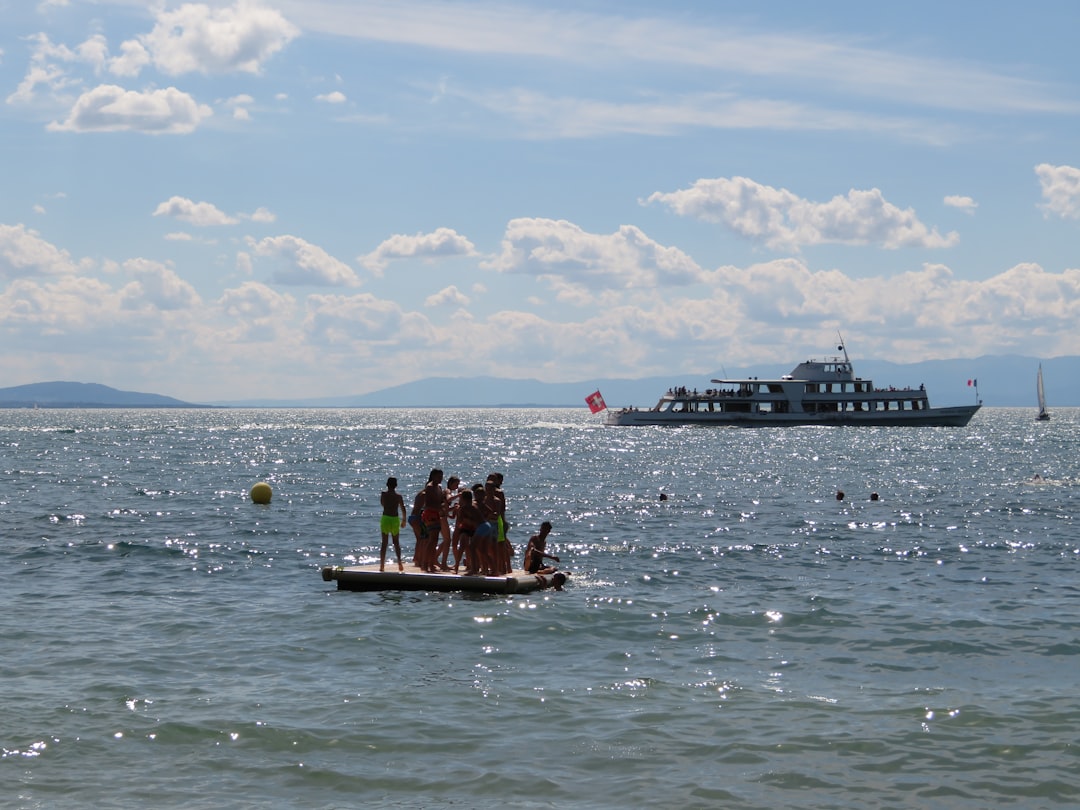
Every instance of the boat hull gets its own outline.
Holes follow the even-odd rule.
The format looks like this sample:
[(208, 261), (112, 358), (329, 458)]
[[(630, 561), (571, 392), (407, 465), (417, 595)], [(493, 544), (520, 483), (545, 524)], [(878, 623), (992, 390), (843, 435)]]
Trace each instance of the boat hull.
[(824, 413), (729, 413), (707, 412), (690, 413), (666, 411), (638, 410), (608, 411), (604, 424), (614, 426), (681, 426), (686, 425), (748, 427), (841, 426), (879, 426), (962, 427), (967, 425), (981, 406), (972, 405), (907, 411)]

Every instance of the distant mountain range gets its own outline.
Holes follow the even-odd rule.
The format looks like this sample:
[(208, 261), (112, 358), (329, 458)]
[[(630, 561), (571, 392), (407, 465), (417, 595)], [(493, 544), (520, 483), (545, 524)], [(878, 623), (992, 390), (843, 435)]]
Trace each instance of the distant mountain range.
[[(196, 405), (166, 396), (116, 390), (103, 385), (66, 382), (39, 383), (0, 389), (0, 407), (129, 407), (152, 408), (240, 407), (585, 407), (584, 397), (599, 389), (610, 407), (651, 407), (670, 386), (706, 389), (715, 378), (776, 378), (792, 370), (794, 362), (785, 365), (767, 364), (727, 369), (700, 375), (676, 374), (632, 380), (607, 378), (563, 383), (546, 383), (532, 379), (509, 379), (490, 377), (452, 378), (429, 378), (360, 395), (299, 399), (267, 399), (222, 401)], [(947, 406), (974, 402), (977, 394), (990, 407), (1036, 407), (1035, 379), (1038, 365), (1042, 361), (1049, 408), (1080, 405), (1080, 357), (1060, 357), (1041, 361), (1037, 358), (1011, 355), (903, 364), (871, 360), (853, 362), (860, 378), (873, 380), (877, 387), (916, 387), (925, 383), (933, 405)]]
[(101, 384), (70, 382), (43, 382), (0, 389), (0, 408), (113, 408), (120, 407), (143, 408), (181, 408), (204, 407), (161, 395), (117, 390)]

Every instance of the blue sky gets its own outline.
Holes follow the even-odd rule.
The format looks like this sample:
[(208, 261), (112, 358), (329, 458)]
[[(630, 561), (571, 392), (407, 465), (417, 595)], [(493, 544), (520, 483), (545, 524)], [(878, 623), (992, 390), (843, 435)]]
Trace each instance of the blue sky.
[(1014, 352), (1043, 358), (1080, 352), (1080, 62), (1074, 56), (1080, 6), (1072, 2), (908, 2), (393, 2), (389, 0), (279, 0), (181, 3), (128, 0), (0, 0), (0, 325), (4, 338), (0, 386), (64, 379), (204, 401), (354, 395), (429, 376), (492, 375), (560, 382), (675, 373), (707, 376), (722, 368), (829, 354), (840, 329), (852, 355), (902, 362)]

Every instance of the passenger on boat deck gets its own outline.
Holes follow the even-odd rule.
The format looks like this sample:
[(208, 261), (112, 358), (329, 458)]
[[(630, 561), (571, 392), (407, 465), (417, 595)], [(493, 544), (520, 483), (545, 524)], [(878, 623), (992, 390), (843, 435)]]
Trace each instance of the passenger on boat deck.
[(550, 566), (545, 566), (543, 562), (545, 557), (559, 563), (559, 557), (546, 552), (546, 546), (547, 538), (552, 528), (552, 523), (545, 521), (541, 523), (539, 533), (530, 537), (524, 552), (524, 566), (526, 571), (531, 574), (541, 574), (554, 573), (556, 569)]
[(445, 502), (445, 496), (441, 484), (443, 477), (442, 469), (432, 469), (423, 491), (424, 498), (421, 519), (425, 532), (425, 537), (418, 543), (417, 564), (424, 572), (433, 573), (438, 570), (436, 556), (438, 538), (441, 530), (441, 512)]
[[(381, 542), (380, 553), (380, 572), (384, 571), (389, 537), (392, 537), (394, 549), (396, 554), (399, 571), (404, 571), (400, 548), (399, 535), (402, 521), (407, 519), (406, 509), (401, 495), (396, 490), (398, 480), (394, 477), (388, 477), (386, 484), (386, 490), (380, 494), (380, 501), (382, 508), (382, 515), (380, 521)], [(397, 517), (399, 509), (401, 517)]]

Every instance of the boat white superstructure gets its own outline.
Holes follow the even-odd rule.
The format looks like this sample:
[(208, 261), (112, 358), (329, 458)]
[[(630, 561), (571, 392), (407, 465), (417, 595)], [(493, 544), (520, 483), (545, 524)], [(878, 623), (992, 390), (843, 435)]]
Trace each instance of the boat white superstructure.
[(982, 405), (931, 408), (925, 388), (876, 388), (872, 381), (857, 377), (842, 343), (843, 356), (803, 362), (778, 379), (712, 379), (714, 386), (702, 391), (682, 387), (670, 389), (650, 409), (626, 408), (607, 412), (606, 425), (723, 425), (753, 427), (819, 425), (923, 426), (965, 426)]

